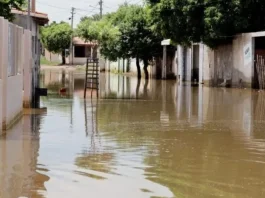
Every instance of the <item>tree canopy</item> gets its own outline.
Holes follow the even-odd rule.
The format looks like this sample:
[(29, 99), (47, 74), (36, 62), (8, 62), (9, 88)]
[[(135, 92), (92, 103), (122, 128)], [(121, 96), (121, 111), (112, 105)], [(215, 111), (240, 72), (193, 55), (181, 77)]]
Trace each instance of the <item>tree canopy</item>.
[(162, 38), (160, 34), (155, 33), (152, 29), (151, 23), (149, 23), (148, 16), (148, 9), (137, 5), (132, 5), (124, 4), (114, 13), (109, 14), (105, 16), (100, 21), (89, 18), (82, 20), (78, 26), (77, 30), (77, 34), (81, 37), (87, 40), (92, 41), (96, 40), (99, 42), (102, 55), (111, 60), (116, 60), (119, 58), (136, 58), (137, 60), (138, 77), (141, 77), (140, 65), (139, 63), (141, 59), (144, 63), (144, 69), (147, 79), (148, 73), (147, 69), (149, 60), (156, 56), (162, 55), (162, 49), (160, 45)]
[(63, 59), (62, 64), (65, 64), (65, 49), (69, 49), (71, 41), (72, 33), (72, 32), (71, 28), (69, 24), (64, 22), (58, 23), (54, 22), (48, 26), (42, 28), (41, 31), (41, 36), (42, 42), (46, 49), (54, 53), (61, 53)]
[(11, 9), (14, 8), (20, 10), (24, 4), (25, 0), (0, 0), (0, 16), (2, 16), (7, 19), (9, 20), (13, 20), (14, 19), (14, 15), (11, 13)]
[(215, 47), (224, 42), (231, 41), (232, 37), (236, 34), (244, 32), (260, 31), (265, 29), (265, 4), (264, 0), (255, 0), (251, 1), (247, 0), (148, 0), (151, 11), (151, 17), (156, 30), (162, 33), (164, 37), (171, 38), (174, 42), (182, 44), (189, 44), (192, 42), (203, 42), (211, 47)]

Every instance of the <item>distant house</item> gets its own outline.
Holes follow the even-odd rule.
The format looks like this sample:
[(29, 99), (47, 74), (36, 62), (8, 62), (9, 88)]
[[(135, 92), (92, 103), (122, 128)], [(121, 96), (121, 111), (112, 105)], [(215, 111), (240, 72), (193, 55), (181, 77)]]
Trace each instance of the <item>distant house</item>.
[(235, 35), (234, 37), (229, 43), (227, 42), (213, 49), (211, 49), (201, 43), (195, 43), (190, 47), (178, 46), (178, 63), (177, 74), (180, 81), (195, 81), (213, 86), (228, 87), (243, 87), (265, 89), (265, 73), (263, 68), (265, 67), (265, 32), (253, 32), (251, 33), (246, 33)]
[(73, 54), (70, 54), (69, 59), (69, 63), (75, 65), (82, 65), (86, 63), (87, 58), (98, 58), (98, 54), (97, 53), (98, 47), (97, 43), (89, 42), (84, 41), (84, 40), (78, 37), (74, 37), (73, 40)]

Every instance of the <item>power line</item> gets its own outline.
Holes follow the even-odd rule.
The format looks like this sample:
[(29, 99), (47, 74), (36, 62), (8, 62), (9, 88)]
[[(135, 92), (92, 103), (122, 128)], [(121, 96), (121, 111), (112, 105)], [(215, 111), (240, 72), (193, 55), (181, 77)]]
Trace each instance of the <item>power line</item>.
[[(56, 6), (49, 4), (43, 2), (37, 1), (39, 4), (50, 7), (58, 9), (64, 10), (68, 12), (69, 10), (69, 8), (62, 7)], [(78, 10), (82, 12), (82, 11), (85, 12), (89, 12), (92, 10), (88, 10), (79, 8), (75, 8), (75, 10)], [(94, 9), (99, 9), (94, 6), (90, 5), (89, 5), (89, 7), (92, 7)]]
[(67, 10), (68, 12), (69, 8), (65, 8), (52, 5), (42, 2), (38, 1), (36, 2), (42, 5), (52, 7), (57, 9), (66, 10)]

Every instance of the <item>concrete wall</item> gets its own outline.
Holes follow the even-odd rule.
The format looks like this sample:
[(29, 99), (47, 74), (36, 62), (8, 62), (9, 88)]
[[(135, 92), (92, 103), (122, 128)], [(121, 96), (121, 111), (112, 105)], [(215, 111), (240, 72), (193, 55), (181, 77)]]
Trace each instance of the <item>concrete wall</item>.
[[(12, 23), (17, 25), (25, 29), (27, 29), (27, 25), (28, 17), (20, 14), (15, 14), (15, 18)], [(38, 36), (39, 34), (38, 26), (35, 20), (31, 17), (31, 28), (32, 36)]]
[[(3, 95), (2, 84), (2, 80), (0, 75), (0, 135), (2, 132), (2, 112), (3, 114), (1, 105), (3, 101)], [(1, 66), (0, 69), (1, 71)]]
[(8, 129), (21, 114), (23, 107), (23, 85), (25, 89), (24, 97), (29, 98), (28, 93), (29, 95), (31, 85), (31, 81), (28, 79), (31, 79), (30, 73), (31, 67), (30, 65), (31, 61), (31, 33), (28, 31), (23, 31), (22, 28), (10, 23), (6, 20), (0, 17), (0, 58), (1, 56), (0, 66), (2, 75), (1, 86), (1, 101), (0, 106), (2, 129)]
[[(209, 49), (206, 45), (200, 44), (199, 57), (199, 82), (202, 83), (214, 86), (222, 86), (245, 87), (252, 87), (254, 77), (255, 43), (255, 37), (265, 37), (265, 32), (258, 32), (254, 33), (249, 33), (237, 35), (235, 37), (230, 43), (222, 45), (214, 49)], [(192, 77), (192, 72), (194, 61), (194, 56), (193, 47), (189, 48), (181, 46), (178, 46), (178, 64), (177, 68), (178, 68), (177, 74), (181, 81), (191, 81)], [(248, 59), (246, 59), (245, 51), (246, 49), (250, 50), (251, 57)]]
[(202, 72), (203, 78), (202, 82), (205, 84), (210, 85), (213, 78), (211, 71), (211, 67), (212, 69), (214, 65), (214, 54), (213, 50), (212, 50), (205, 45), (202, 45), (203, 51), (202, 55), (201, 53), (202, 59), (202, 66), (203, 70)]
[[(210, 77), (214, 86), (220, 86), (223, 82), (227, 81), (226, 85), (230, 85), (233, 87), (252, 87), (252, 84), (254, 76), (254, 69), (255, 43), (254, 38), (257, 37), (265, 36), (265, 32), (258, 32), (256, 33), (249, 33), (237, 35), (230, 44), (220, 46), (212, 51), (210, 50), (208, 51), (208, 55), (210, 67)], [(250, 50), (250, 58), (246, 58), (245, 51), (246, 49)]]
[[(106, 70), (108, 71), (123, 72), (123, 67), (125, 72), (126, 72), (127, 64), (128, 64), (128, 60), (127, 60), (120, 59), (116, 61), (112, 61), (106, 60)], [(130, 59), (130, 72), (137, 73), (136, 60), (137, 59)], [(140, 66), (141, 64), (141, 70), (143, 67), (143, 65), (141, 61)]]
[[(3, 115), (2, 106), (1, 106), (3, 102), (3, 74), (4, 58), (5, 60), (4, 53), (4, 49), (5, 48), (1, 47), (1, 45), (4, 41), (4, 36), (6, 35), (3, 35), (3, 30), (0, 29), (0, 135), (2, 132), (2, 117)], [(1, 17), (0, 20), (0, 28), (3, 27), (4, 20)]]
[(183, 79), (183, 75), (184, 59), (184, 47), (180, 45), (178, 45), (177, 48), (177, 54), (178, 58), (177, 63), (178, 70), (177, 71), (177, 75), (178, 79), (182, 81)]
[(31, 106), (32, 90), (32, 66), (33, 62), (32, 57), (32, 52), (31, 47), (32, 43), (31, 36), (31, 32), (27, 30), (24, 30), (23, 41), (24, 39), (23, 54), (23, 88), (24, 92), (23, 97), (23, 105), (25, 108), (29, 108)]
[(180, 46), (180, 44), (177, 48), (178, 58), (178, 69), (177, 73), (181, 81), (191, 81), (192, 79), (193, 61), (193, 47), (188, 47)]
[(247, 63), (245, 63), (244, 58), (244, 47), (249, 44), (250, 44), (252, 49), (254, 46), (254, 44), (252, 40), (252, 35), (250, 34), (244, 34), (236, 37), (233, 41), (233, 57), (234, 55), (233, 64), (233, 83), (232, 81), (233, 86), (239, 86), (242, 80), (242, 82), (244, 87), (251, 87), (253, 70), (254, 66), (254, 50), (252, 50), (253, 54), (251, 55), (253, 56), (251, 62)]
[(0, 19), (0, 57), (1, 57), (0, 61), (0, 65), (2, 76), (1, 75), (2, 81), (2, 89), (0, 94), (1, 94), (0, 114), (2, 119), (0, 121), (2, 126), (1, 130), (4, 127), (3, 124), (5, 125), (6, 107), (5, 102), (6, 104), (6, 92), (7, 74), (8, 56), (8, 52), (7, 48), (8, 44), (8, 21), (4, 20), (1, 16)]
[(214, 49), (214, 64), (212, 68), (211, 69), (213, 81), (213, 85), (216, 86), (220, 85), (221, 84), (226, 81), (230, 86), (232, 82), (232, 74), (233, 68), (232, 70), (233, 60), (233, 47), (232, 43), (230, 44), (224, 45), (217, 47), (219, 48)]
[[(40, 26), (38, 22), (32, 17), (31, 18), (31, 34), (30, 38), (32, 43), (31, 47), (27, 49), (33, 50), (32, 51), (32, 66), (31, 70), (32, 72), (31, 76), (32, 86), (35, 88), (32, 88), (32, 96), (31, 101), (33, 101), (32, 105), (35, 107), (38, 107), (38, 97), (34, 97), (36, 96), (35, 90), (39, 85), (40, 62), (41, 51), (40, 34)], [(27, 20), (28, 20), (27, 16), (20, 14), (15, 14), (15, 18), (13, 22), (15, 24), (25, 29), (27, 28)]]
[(22, 76), (21, 74), (19, 75), (8, 77), (6, 86), (7, 86), (6, 98), (4, 100), (3, 106), (4, 105), (6, 106), (2, 108), (6, 108), (6, 113), (3, 118), (5, 119), (3, 121), (4, 125), (3, 124), (4, 129), (10, 128), (11, 123), (12, 125), (16, 118), (20, 113), (22, 113), (23, 105), (23, 94), (22, 89), (23, 91), (23, 85)]
[[(78, 58), (74, 57), (73, 60), (73, 64), (76, 65), (85, 65), (87, 61), (87, 58)], [(71, 61), (70, 62), (71, 64)]]
[(55, 54), (51, 52), (49, 52), (46, 48), (45, 51), (44, 55), (45, 59), (52, 62), (56, 62), (61, 63), (62, 59), (61, 55), (59, 54)]

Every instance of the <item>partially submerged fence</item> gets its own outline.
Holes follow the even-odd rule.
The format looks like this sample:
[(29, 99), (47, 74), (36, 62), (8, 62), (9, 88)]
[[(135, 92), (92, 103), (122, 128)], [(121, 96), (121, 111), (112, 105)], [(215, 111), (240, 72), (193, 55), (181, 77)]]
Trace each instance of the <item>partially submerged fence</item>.
[(265, 56), (257, 55), (256, 58), (256, 63), (255, 61), (257, 75), (258, 81), (259, 89), (265, 89)]

